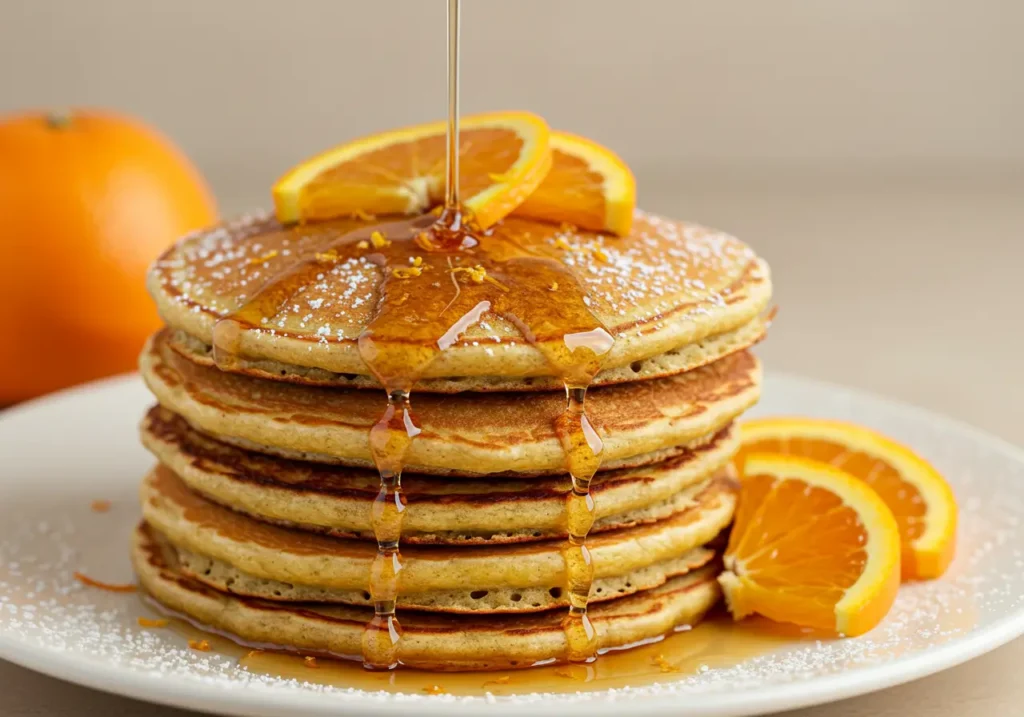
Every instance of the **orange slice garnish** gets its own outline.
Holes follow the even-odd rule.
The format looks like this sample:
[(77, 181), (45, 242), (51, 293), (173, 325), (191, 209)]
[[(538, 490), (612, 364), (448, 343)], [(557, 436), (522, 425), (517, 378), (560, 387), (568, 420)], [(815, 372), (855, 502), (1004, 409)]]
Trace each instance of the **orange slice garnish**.
[[(443, 203), (445, 190), (446, 152), (446, 123), (442, 121), (398, 129), (372, 135), (332, 148), (299, 164), (279, 179), (272, 189), (277, 217), (282, 223), (366, 215), (421, 214)], [(460, 118), (460, 192), (463, 206), (480, 228), (487, 228), (514, 210), (538, 187), (550, 169), (549, 129), (543, 119), (528, 112), (495, 112)]]
[(555, 222), (564, 222), (586, 229), (611, 232), (623, 236), (630, 233), (636, 201), (636, 188), (634, 176), (624, 161), (613, 152), (591, 140), (564, 132), (551, 133), (550, 142), (553, 158), (551, 171), (540, 185), (516, 211), (518, 215)]
[(737, 458), (742, 471), (743, 456), (752, 453), (773, 453), (805, 457), (827, 463), (855, 476), (870, 485), (892, 511), (900, 528), (902, 551), (902, 574), (904, 579), (927, 579), (942, 576), (952, 560), (955, 552), (958, 509), (952, 490), (939, 473), (926, 461), (908, 448), (872, 430), (845, 422), (807, 418), (764, 418), (747, 422), (742, 427), (742, 446)]
[(724, 559), (725, 569), (719, 578), (730, 610), (736, 619), (757, 613), (773, 620), (855, 636), (871, 630), (886, 616), (894, 601), (900, 584), (900, 553), (899, 530), (890, 509), (866, 483), (832, 466), (803, 458), (765, 454), (750, 454), (746, 459), (737, 513)]

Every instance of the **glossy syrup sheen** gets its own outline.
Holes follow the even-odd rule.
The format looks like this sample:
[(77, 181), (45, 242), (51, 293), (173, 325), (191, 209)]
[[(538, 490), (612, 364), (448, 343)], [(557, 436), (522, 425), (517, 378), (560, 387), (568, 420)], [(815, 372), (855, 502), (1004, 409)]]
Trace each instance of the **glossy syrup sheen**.
[(414, 694), (444, 694), (467, 696), (586, 692), (677, 681), (709, 669), (727, 669), (780, 650), (793, 650), (830, 636), (757, 618), (737, 623), (723, 613), (715, 613), (696, 626), (641, 645), (603, 653), (598, 660), (588, 664), (552, 664), (521, 670), (482, 672), (440, 672), (412, 669), (385, 672), (364, 670), (355, 662), (318, 657), (313, 659), (264, 646), (242, 646), (233, 640), (202, 631), (181, 620), (172, 618), (165, 628), (194, 642), (205, 640), (213, 654), (236, 660), (243, 669), (266, 677), (369, 691)]
[(612, 347), (612, 337), (587, 307), (585, 291), (571, 269), (557, 260), (499, 237), (467, 227), (455, 212), (358, 228), (302, 259), (271, 280), (235, 312), (218, 322), (214, 330), (214, 354), (219, 367), (230, 369), (240, 352), (239, 341), (245, 331), (257, 330), (295, 294), (333, 263), (363, 257), (379, 266), (383, 276), (374, 316), (357, 341), (363, 360), (388, 393), (387, 411), (371, 429), (368, 441), (382, 482), (371, 518), (379, 549), (369, 585), (378, 611), (367, 632), (364, 659), (370, 667), (390, 667), (397, 663), (401, 628), (393, 610), (401, 573), (400, 533), (405, 501), (400, 484), (405, 455), (419, 431), (413, 410), (412, 391), (423, 370), (467, 329), (488, 314), (501, 315), (520, 327), (524, 336), (544, 353), (553, 373), (564, 380), (567, 392), (566, 409), (555, 425), (563, 445), (572, 489), (567, 499), (567, 525), (570, 536), (565, 549), (572, 607), (565, 623), (570, 646), (569, 660), (586, 660), (594, 655), (595, 645), (585, 609), (593, 572), (585, 540), (593, 521), (593, 502), (589, 492), (590, 482), (600, 463), (601, 441), (586, 416), (586, 389), (601, 366), (601, 358)]
[(381, 481), (370, 519), (378, 547), (368, 582), (375, 613), (364, 634), (361, 653), (365, 668), (386, 671), (400, 664), (401, 625), (396, 610), (402, 567), (400, 539), (406, 503), (400, 480), (408, 450), (419, 433), (410, 393), (429, 364), (488, 314), (502, 316), (519, 328), (525, 338), (543, 353), (553, 374), (563, 379), (567, 395), (566, 409), (555, 425), (565, 452), (571, 488), (566, 500), (567, 539), (564, 551), (570, 607), (564, 621), (568, 662), (589, 662), (597, 655), (597, 638), (586, 612), (594, 572), (586, 539), (595, 518), (590, 483), (600, 464), (603, 443), (586, 416), (586, 391), (614, 343), (611, 335), (589, 309), (587, 293), (573, 272), (560, 261), (535, 252), (503, 235), (476, 230), (459, 209), (458, 198), (458, 70), (459, 0), (448, 0), (448, 45), (449, 103), (445, 206), (436, 214), (357, 228), (309, 252), (269, 281), (234, 312), (216, 323), (213, 334), (214, 359), (222, 370), (236, 367), (244, 332), (261, 329), (292, 297), (320, 279), (333, 264), (364, 259), (378, 266), (383, 276), (373, 317), (358, 339), (360, 357), (384, 388), (389, 399), (385, 412), (369, 431), (369, 445)]

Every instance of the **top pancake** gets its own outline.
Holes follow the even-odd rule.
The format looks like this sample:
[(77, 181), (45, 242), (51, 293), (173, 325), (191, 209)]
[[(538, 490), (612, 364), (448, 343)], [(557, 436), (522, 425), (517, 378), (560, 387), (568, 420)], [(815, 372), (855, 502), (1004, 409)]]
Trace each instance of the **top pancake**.
[[(531, 255), (556, 259), (575, 276), (590, 312), (616, 340), (604, 360), (605, 369), (614, 369), (685, 347), (750, 324), (765, 308), (772, 293), (767, 265), (744, 244), (721, 232), (638, 212), (631, 235), (619, 238), (513, 217), (496, 225), (487, 241), (512, 246)], [(215, 322), (236, 310), (262, 288), (335, 243), (343, 235), (368, 224), (360, 219), (347, 219), (285, 227), (264, 214), (234, 221), (185, 237), (163, 255), (151, 269), (148, 285), (167, 324), (209, 347)], [(324, 267), (315, 282), (301, 285), (259, 329), (243, 332), (238, 352), (249, 359), (344, 374), (369, 375), (355, 341), (375, 316), (384, 270), (364, 255)], [(514, 322), (488, 312), (425, 368), (423, 378), (496, 377), (517, 378), (552, 375), (548, 362)], [(438, 276), (439, 282), (449, 282), (453, 277)]]

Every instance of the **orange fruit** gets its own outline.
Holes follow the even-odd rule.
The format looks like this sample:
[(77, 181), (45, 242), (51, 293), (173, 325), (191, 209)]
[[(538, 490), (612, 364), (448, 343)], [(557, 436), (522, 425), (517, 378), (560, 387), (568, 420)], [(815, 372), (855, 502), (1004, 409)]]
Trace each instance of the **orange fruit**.
[(550, 142), (553, 158), (551, 171), (540, 185), (515, 212), (519, 215), (556, 222), (566, 222), (585, 229), (610, 232), (623, 236), (630, 233), (636, 201), (636, 188), (634, 176), (624, 161), (608, 149), (588, 139), (564, 132), (552, 132)]
[[(442, 121), (388, 131), (354, 140), (309, 158), (286, 173), (272, 188), (278, 220), (287, 223), (362, 214), (421, 214), (443, 203), (445, 190), (446, 154), (446, 122)], [(542, 118), (526, 112), (494, 112), (460, 118), (459, 144), (461, 204), (479, 227), (485, 229), (509, 214), (541, 183), (551, 167), (550, 131)]]
[(870, 429), (840, 421), (786, 417), (747, 421), (742, 427), (742, 446), (737, 458), (741, 465), (746, 454), (767, 452), (804, 457), (828, 463), (866, 482), (878, 493), (894, 514), (900, 529), (902, 549), (902, 573), (904, 579), (926, 579), (940, 577), (952, 561), (956, 545), (957, 505), (952, 490), (939, 473), (926, 461), (908, 448)]
[(881, 498), (864, 482), (830, 465), (798, 457), (767, 454), (747, 455), (737, 513), (724, 558), (725, 569), (719, 579), (730, 611), (737, 619), (756, 613), (779, 622), (785, 622), (853, 636), (869, 631), (881, 621), (894, 603), (900, 582), (900, 541), (896, 520)]
[(21, 400), (71, 384), (132, 369), (145, 338), (159, 326), (158, 316), (144, 288), (146, 267), (177, 237), (214, 221), (215, 205), (202, 179), (185, 157), (162, 136), (134, 119), (102, 111), (76, 110), (61, 114), (33, 112), (0, 117), (0, 363), (0, 404)]

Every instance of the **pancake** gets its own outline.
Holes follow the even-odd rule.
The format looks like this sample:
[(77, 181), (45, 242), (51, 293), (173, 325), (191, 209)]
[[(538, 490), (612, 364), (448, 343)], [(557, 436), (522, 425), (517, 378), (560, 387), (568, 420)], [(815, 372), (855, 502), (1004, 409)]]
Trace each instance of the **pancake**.
[[(227, 564), (253, 578), (334, 590), (366, 591), (377, 544), (366, 541), (342, 540), (265, 524), (205, 500), (191, 491), (168, 468), (159, 465), (144, 479), (140, 494), (144, 519), (178, 548)], [(565, 584), (564, 541), (557, 540), (508, 546), (455, 548), (410, 546), (404, 549), (398, 585), (400, 595), (455, 591), (471, 597), (474, 591), (507, 588), (561, 589)], [(735, 508), (737, 487), (729, 468), (693, 497), (694, 506), (658, 523), (598, 534), (587, 540), (596, 579), (617, 577), (677, 558), (709, 542), (730, 523)], [(446, 606), (433, 600), (435, 610)]]
[[(369, 592), (315, 587), (256, 578), (228, 564), (185, 549), (175, 548), (182, 574), (223, 592), (244, 596), (286, 602), (311, 602), (374, 607)], [(457, 614), (508, 614), (540, 612), (569, 606), (568, 592), (558, 588), (529, 587), (525, 588), (496, 588), (468, 592), (460, 590), (431, 592), (398, 596), (398, 609)], [(680, 556), (620, 575), (598, 579), (593, 582), (589, 605), (615, 599), (659, 586), (671, 579), (710, 564), (716, 557), (715, 550), (700, 546)]]
[[(386, 408), (384, 392), (318, 388), (266, 381), (198, 366), (169, 348), (165, 331), (152, 338), (139, 359), (142, 376), (161, 404), (200, 430), (225, 442), (287, 457), (371, 468), (367, 431)], [(588, 393), (587, 416), (604, 441), (603, 466), (606, 470), (664, 459), (720, 431), (758, 399), (761, 379), (760, 364), (752, 354), (743, 350), (699, 369), (671, 377), (603, 387)], [(565, 454), (554, 424), (565, 409), (564, 393), (541, 392), (528, 394), (416, 395), (413, 406), (420, 432), (405, 458), (406, 471), (444, 475), (545, 474), (565, 472)]]
[[(210, 500), (265, 521), (340, 537), (372, 539), (371, 507), (379, 492), (380, 478), (375, 471), (286, 460), (244, 450), (216, 441), (191, 428), (184, 419), (156, 405), (151, 409), (140, 427), (143, 444), (194, 491)], [(410, 474), (403, 477), (403, 490), (407, 503), (403, 521), (403, 544), (499, 544), (565, 537), (565, 500), (572, 486), (565, 476), (519, 480), (453, 480)], [(706, 443), (660, 464), (598, 473), (589, 486), (595, 503), (594, 533), (662, 519), (688, 504), (685, 493), (728, 464), (738, 445), (737, 432), (731, 425)]]
[[(611, 237), (509, 216), (486, 233), (487, 244), (495, 251), (555, 260), (561, 270), (571, 272), (586, 298), (587, 309), (617, 340), (604, 359), (605, 369), (617, 369), (733, 331), (753, 321), (766, 307), (772, 294), (768, 267), (742, 242), (715, 230), (637, 212), (630, 236)], [(304, 262), (318, 260), (345, 235), (368, 224), (358, 219), (342, 219), (284, 227), (266, 214), (233, 221), (189, 235), (170, 248), (152, 267), (147, 284), (167, 325), (211, 346), (214, 323)], [(280, 307), (252, 330), (243, 332), (236, 353), (246, 358), (343, 374), (369, 375), (355, 341), (374, 317), (385, 274), (369, 254), (328, 265), (311, 280), (289, 288)], [(543, 352), (532, 346), (515, 321), (487, 311), (426, 367), (422, 378), (500, 377), (519, 378), (553, 374)], [(449, 280), (444, 269), (436, 269), (436, 287)], [(561, 334), (539, 340), (561, 345)]]
[[(365, 626), (373, 610), (340, 606), (292, 605), (225, 594), (181, 574), (174, 550), (144, 524), (134, 532), (132, 555), (134, 567), (144, 589), (166, 608), (208, 629), (233, 635), (250, 644), (279, 647), (304, 654), (358, 659)], [(560, 611), (510, 616), (438, 616), (406, 611), (402, 616), (403, 633), (398, 655), (405, 666), (434, 670), (492, 670), (530, 667), (536, 663), (563, 659), (568, 649)], [(696, 624), (721, 596), (715, 577), (721, 568), (716, 563), (672, 579), (659, 587), (624, 598), (594, 605), (588, 613), (596, 632), (599, 649), (606, 650), (656, 638), (683, 626)]]
[[(765, 335), (767, 321), (758, 317), (734, 330), (708, 337), (696, 342), (647, 358), (634, 361), (627, 365), (603, 370), (594, 377), (592, 387), (664, 377), (695, 369), (758, 343)], [(260, 378), (317, 386), (383, 389), (373, 376), (349, 373), (338, 373), (320, 369), (286, 364), (270, 360), (239, 357), (228, 370)], [(562, 390), (564, 386), (559, 379), (549, 376), (510, 378), (495, 376), (474, 376), (424, 379), (417, 384), (416, 391), (438, 393)], [(182, 331), (172, 331), (168, 339), (169, 346), (183, 356), (203, 366), (215, 366), (211, 346)]]

